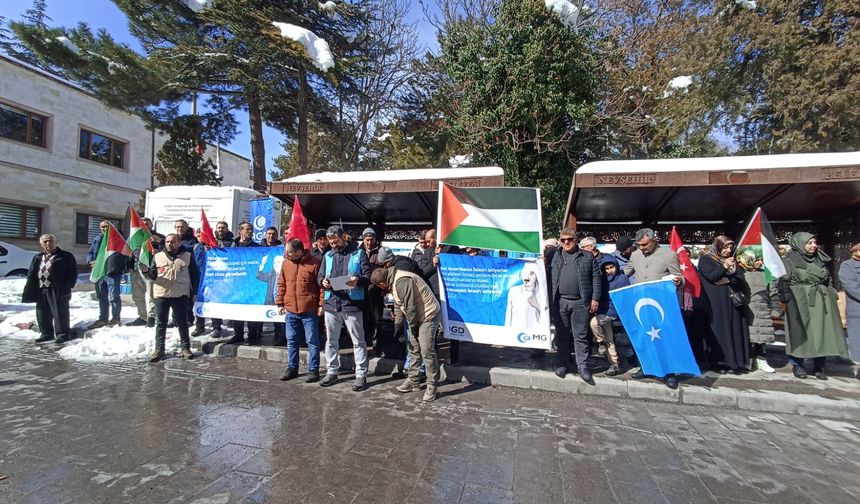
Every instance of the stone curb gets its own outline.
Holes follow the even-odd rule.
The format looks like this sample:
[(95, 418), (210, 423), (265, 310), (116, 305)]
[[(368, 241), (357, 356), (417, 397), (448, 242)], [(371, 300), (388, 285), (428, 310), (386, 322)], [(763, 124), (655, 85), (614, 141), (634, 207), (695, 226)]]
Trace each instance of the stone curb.
[[(831, 399), (812, 394), (800, 394), (777, 391), (745, 390), (722, 387), (707, 387), (682, 383), (677, 390), (671, 390), (662, 383), (651, 380), (628, 380), (595, 376), (595, 386), (588, 385), (574, 374), (560, 380), (552, 371), (498, 367), (487, 367), (441, 364), (440, 376), (443, 381), (461, 381), (496, 386), (503, 386), (575, 394), (654, 401), (689, 405), (733, 408), (753, 412), (786, 413), (845, 420), (856, 420), (860, 415), (860, 399)], [(217, 356), (250, 358), (287, 363), (286, 347), (261, 347), (210, 342), (203, 345), (203, 352)], [(368, 365), (368, 374), (389, 374), (402, 368), (402, 361), (384, 358), (370, 358)], [(342, 350), (341, 355), (341, 369), (353, 369), (354, 362), (351, 350)], [(307, 366), (307, 351), (303, 348), (300, 352), (300, 366)]]

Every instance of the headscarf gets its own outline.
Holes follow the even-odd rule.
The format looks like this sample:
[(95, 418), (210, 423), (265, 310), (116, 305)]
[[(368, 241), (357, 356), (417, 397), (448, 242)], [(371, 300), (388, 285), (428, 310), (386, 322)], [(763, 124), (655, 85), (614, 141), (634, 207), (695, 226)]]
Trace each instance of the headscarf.
[(709, 253), (715, 259), (719, 262), (723, 262), (725, 258), (722, 257), (721, 252), (726, 245), (730, 243), (733, 245), (733, 252), (736, 247), (736, 243), (730, 237), (723, 235), (718, 235), (714, 240), (710, 248)]
[(754, 271), (758, 270), (755, 264), (758, 258), (754, 250), (748, 248), (741, 253), (738, 257), (738, 262), (743, 269), (747, 271)]
[(788, 254), (795, 259), (801, 259), (807, 263), (812, 263), (817, 259), (822, 263), (827, 263), (831, 261), (830, 257), (819, 248), (814, 255), (809, 255), (805, 249), (805, 245), (816, 235), (806, 232), (797, 232), (792, 235), (789, 241), (792, 251)]

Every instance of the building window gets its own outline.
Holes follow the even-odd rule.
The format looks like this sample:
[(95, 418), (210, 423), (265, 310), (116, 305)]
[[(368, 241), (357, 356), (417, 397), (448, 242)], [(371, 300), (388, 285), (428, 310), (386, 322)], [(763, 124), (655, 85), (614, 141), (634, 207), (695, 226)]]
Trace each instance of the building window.
[(120, 229), (120, 220), (118, 219), (94, 215), (77, 213), (76, 216), (76, 244), (83, 245), (87, 245), (91, 244), (95, 237), (101, 234), (99, 224), (104, 220), (108, 220), (113, 224), (115, 228)]
[(0, 104), (0, 137), (45, 148), (45, 130), (47, 121), (46, 117), (32, 113), (1, 103)]
[(124, 167), (125, 143), (87, 130), (81, 129), (80, 134), (79, 157), (120, 168)]
[(29, 239), (38, 239), (41, 234), (42, 224), (42, 208), (24, 206), (6, 203), (0, 203), (0, 237), (8, 238)]

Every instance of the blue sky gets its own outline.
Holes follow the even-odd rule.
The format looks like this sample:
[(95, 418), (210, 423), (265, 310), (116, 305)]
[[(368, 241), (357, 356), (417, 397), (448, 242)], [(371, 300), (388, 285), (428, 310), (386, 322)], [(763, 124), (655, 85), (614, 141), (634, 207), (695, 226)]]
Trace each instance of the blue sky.
[[(52, 19), (51, 26), (73, 26), (82, 21), (86, 22), (94, 29), (104, 28), (118, 41), (127, 43), (132, 47), (138, 47), (134, 38), (128, 33), (126, 17), (110, 0), (47, 0), (48, 14)], [(250, 159), (251, 154), (247, 115), (239, 112), (236, 117), (240, 122), (240, 132), (226, 148)], [(435, 32), (432, 26), (424, 20), (418, 1), (411, 1), (410, 20), (418, 22), (420, 41), (425, 46), (435, 48)], [(264, 126), (264, 134), (267, 163), (267, 170), (273, 166), (272, 158), (284, 152), (280, 145), (284, 140), (283, 134), (272, 128)], [(3, 0), (0, 6), (0, 14), (10, 20), (17, 20), (32, 4), (32, 0)]]

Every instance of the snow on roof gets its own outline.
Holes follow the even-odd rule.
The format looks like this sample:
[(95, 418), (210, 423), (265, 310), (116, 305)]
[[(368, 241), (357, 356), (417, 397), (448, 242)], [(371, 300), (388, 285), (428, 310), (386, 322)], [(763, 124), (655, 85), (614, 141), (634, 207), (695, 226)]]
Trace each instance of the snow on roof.
[(722, 171), (726, 170), (741, 171), (811, 167), (819, 167), (860, 166), (860, 151), (840, 153), (823, 153), (735, 156), (700, 158), (655, 159), (635, 160), (598, 161), (585, 164), (575, 171), (575, 175), (580, 174), (649, 173), (679, 172), (692, 171)]
[(237, 190), (241, 192), (249, 193), (257, 195), (263, 195), (258, 191), (240, 186), (188, 186), (179, 185), (175, 186), (164, 186), (154, 189), (153, 193), (159, 197), (178, 198), (187, 198), (191, 197), (198, 198), (220, 198), (228, 195), (233, 191)]
[(308, 29), (292, 24), (280, 22), (271, 22), (275, 27), (279, 28), (283, 37), (289, 38), (302, 44), (306, 49), (310, 59), (316, 67), (325, 72), (334, 66), (334, 60), (328, 43)]
[(394, 181), (405, 180), (440, 180), (457, 178), (503, 176), (503, 168), (497, 167), (478, 167), (476, 168), (440, 168), (373, 171), (331, 172), (314, 173), (296, 176), (282, 181), (292, 183), (332, 182)]

